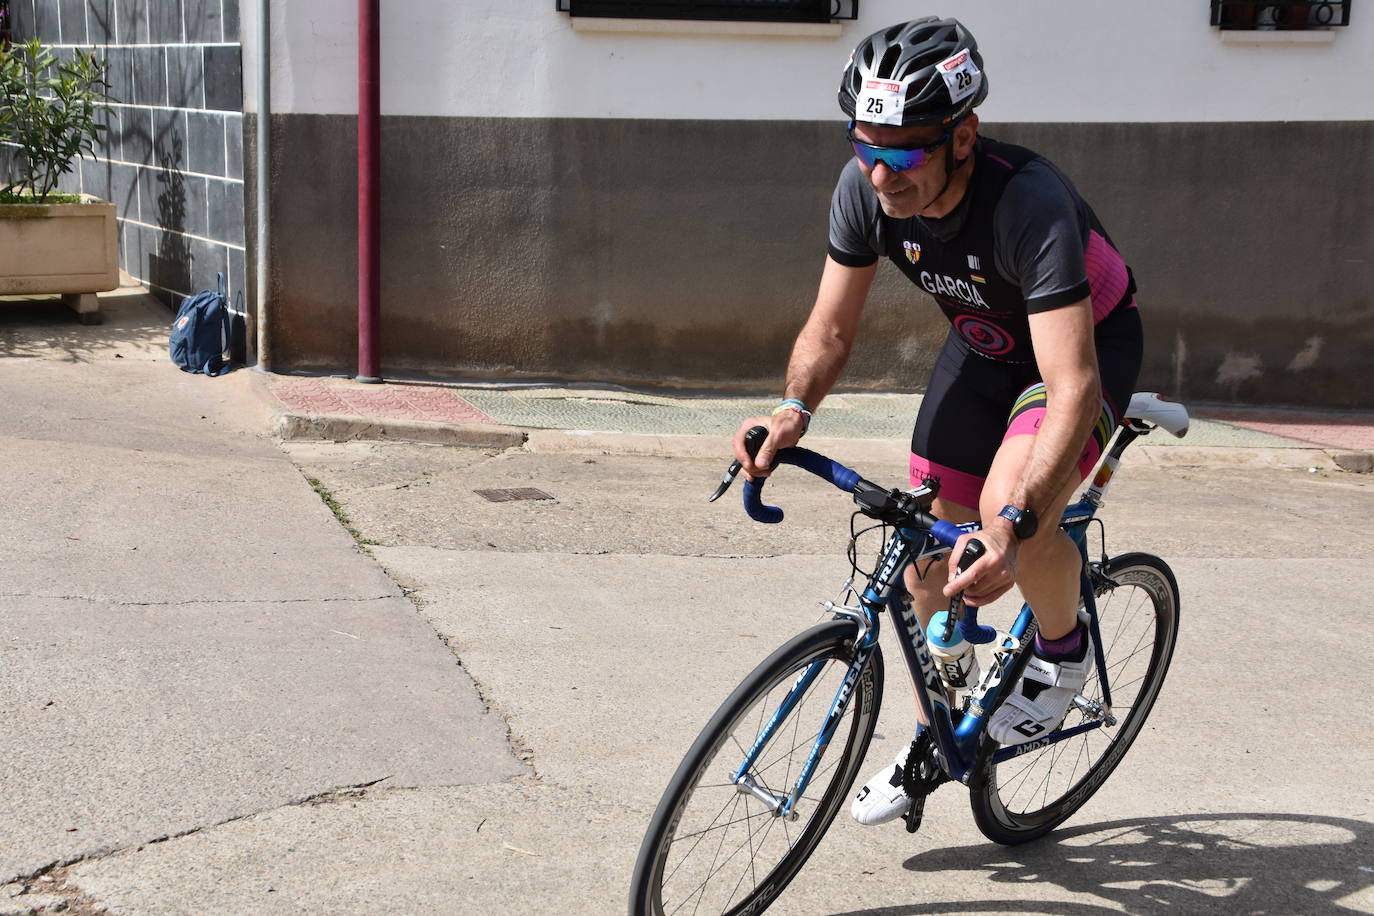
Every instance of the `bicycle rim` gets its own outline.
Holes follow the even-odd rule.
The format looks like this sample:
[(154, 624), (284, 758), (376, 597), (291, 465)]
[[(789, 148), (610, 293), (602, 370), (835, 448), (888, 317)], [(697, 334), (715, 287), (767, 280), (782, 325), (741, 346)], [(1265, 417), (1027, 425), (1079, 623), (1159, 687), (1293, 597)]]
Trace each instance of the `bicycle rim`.
[[(1106, 574), (1118, 583), (1097, 597), (1098, 618), (1116, 726), (1106, 725), (996, 764), (984, 763), (972, 788), (971, 801), (978, 826), (992, 840), (1006, 844), (1025, 842), (1045, 834), (1083, 805), (1108, 777), (1141, 729), (1157, 697), (1173, 653), (1178, 627), (1179, 594), (1173, 574), (1161, 559), (1146, 554), (1127, 554), (1110, 561)], [(1102, 702), (1101, 680), (1095, 674), (1082, 693), (1086, 699)], [(1061, 728), (1067, 730), (1088, 721), (1083, 711), (1072, 706)]]
[(671, 916), (760, 913), (777, 897), (815, 848), (846, 797), (872, 737), (882, 688), (882, 659), (876, 647), (851, 695), (844, 715), (797, 806), (797, 820), (776, 816), (766, 803), (731, 781), (749, 749), (800, 675), (816, 662), (823, 669), (760, 753), (749, 774), (767, 793), (788, 796), (809, 754), (853, 658), (852, 639), (856, 629), (852, 622), (836, 621), (810, 629), (779, 649), (742, 682), (705, 728), (674, 775), (652, 819), (636, 864), (631, 894), (632, 915)]

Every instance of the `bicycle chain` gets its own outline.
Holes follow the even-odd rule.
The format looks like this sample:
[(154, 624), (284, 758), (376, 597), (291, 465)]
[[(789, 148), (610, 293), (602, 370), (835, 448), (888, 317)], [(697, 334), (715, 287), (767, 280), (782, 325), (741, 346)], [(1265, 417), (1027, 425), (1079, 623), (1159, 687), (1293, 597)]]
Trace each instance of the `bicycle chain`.
[(934, 743), (929, 729), (923, 729), (913, 742), (902, 775), (902, 789), (909, 797), (916, 798), (923, 797), (950, 779), (936, 759)]

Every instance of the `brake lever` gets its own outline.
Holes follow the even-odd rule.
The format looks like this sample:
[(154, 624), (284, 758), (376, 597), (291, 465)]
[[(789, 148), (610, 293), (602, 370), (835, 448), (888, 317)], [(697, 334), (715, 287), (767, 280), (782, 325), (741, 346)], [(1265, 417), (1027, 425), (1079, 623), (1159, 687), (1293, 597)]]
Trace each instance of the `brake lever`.
[(713, 494), (708, 498), (708, 502), (713, 502), (717, 500), (726, 492), (737, 476), (742, 468), (741, 463), (737, 460), (733, 460), (727, 469), (719, 485)]
[[(744, 440), (745, 447), (751, 457), (757, 456), (758, 451), (768, 436), (768, 428), (759, 425), (751, 428), (746, 434)], [(708, 502), (713, 502), (717, 500), (727, 491), (742, 469), (742, 464), (737, 460), (733, 460), (727, 469), (719, 485), (713, 494), (708, 498)]]
[[(976, 538), (971, 538), (966, 544), (965, 549), (957, 565), (957, 573), (962, 574), (987, 551), (985, 545)], [(963, 591), (952, 597), (948, 614), (946, 618), (943, 638), (947, 643), (952, 637), (956, 619), (960, 613), (963, 600)]]

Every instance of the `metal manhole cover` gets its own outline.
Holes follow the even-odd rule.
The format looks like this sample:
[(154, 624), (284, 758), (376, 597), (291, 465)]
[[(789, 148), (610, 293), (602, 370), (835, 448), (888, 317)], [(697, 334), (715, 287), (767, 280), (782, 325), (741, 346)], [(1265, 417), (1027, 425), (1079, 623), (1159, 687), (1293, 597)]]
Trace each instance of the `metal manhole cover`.
[(554, 500), (554, 496), (536, 488), (517, 488), (477, 489), (473, 491), (487, 500), (493, 502), (502, 502), (528, 500)]

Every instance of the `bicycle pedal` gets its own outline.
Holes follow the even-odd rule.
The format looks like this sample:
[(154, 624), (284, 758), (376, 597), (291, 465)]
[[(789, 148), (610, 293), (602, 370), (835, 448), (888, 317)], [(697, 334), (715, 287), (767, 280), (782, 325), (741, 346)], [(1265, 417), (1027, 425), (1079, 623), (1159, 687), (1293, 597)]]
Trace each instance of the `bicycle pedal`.
[(918, 831), (922, 823), (926, 797), (923, 795), (915, 798), (905, 814), (904, 817), (907, 832), (913, 834)]

